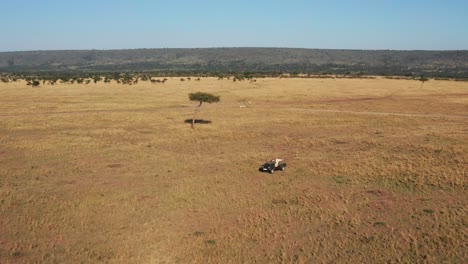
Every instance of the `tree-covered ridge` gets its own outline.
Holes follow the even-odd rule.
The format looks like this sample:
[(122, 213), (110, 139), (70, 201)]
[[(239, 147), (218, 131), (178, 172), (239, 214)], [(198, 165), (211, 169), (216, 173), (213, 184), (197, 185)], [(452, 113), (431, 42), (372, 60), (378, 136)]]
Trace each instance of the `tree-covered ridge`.
[(283, 73), (302, 74), (343, 74), (417, 76), (457, 78), (468, 78), (468, 51), (404, 51), (382, 50), (335, 50), (313, 49), (269, 48), (205, 48), (203, 49), (145, 49), (123, 50), (85, 50), (0, 52), (0, 72), (154, 72), (187, 74), (191, 73), (200, 74), (243, 73), (248, 72), (274, 74)]

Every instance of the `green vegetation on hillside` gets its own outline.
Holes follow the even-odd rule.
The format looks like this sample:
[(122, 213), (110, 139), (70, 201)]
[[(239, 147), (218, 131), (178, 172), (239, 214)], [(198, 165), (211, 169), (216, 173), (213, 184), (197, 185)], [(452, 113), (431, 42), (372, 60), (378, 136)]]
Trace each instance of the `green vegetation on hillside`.
[(429, 78), (443, 77), (448, 78), (468, 78), (468, 51), (403, 51), (381, 50), (332, 50), (273, 48), (207, 48), (205, 49), (146, 49), (124, 50), (87, 50), (53, 51), (0, 52), (0, 72), (33, 73), (58, 72), (66, 73), (99, 72), (153, 72), (163, 74), (181, 75), (198, 74), (226, 74), (249, 73), (276, 75), (284, 73), (297, 74), (336, 74), (359, 75), (404, 76), (425, 76)]

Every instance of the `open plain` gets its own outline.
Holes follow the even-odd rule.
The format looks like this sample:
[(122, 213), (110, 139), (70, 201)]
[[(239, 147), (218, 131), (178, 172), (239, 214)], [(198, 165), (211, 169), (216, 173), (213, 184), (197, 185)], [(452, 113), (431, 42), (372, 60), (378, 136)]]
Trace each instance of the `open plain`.
[[(111, 83), (42, 85), (34, 89), (22, 81), (0, 84), (0, 263), (354, 263), (466, 263), (468, 256), (468, 82), (430, 80), (422, 85), (416, 80), (359, 79), (261, 78), (251, 81), (236, 81), (202, 77), (200, 81), (169, 78), (165, 84), (140, 81), (133, 85)], [(222, 96), (218, 104), (203, 104), (198, 118), (210, 120), (212, 124), (196, 124), (194, 130), (183, 120), (191, 118), (196, 104), (188, 100), (188, 94), (200, 91)], [(288, 166), (285, 172), (260, 173), (257, 168), (265, 161), (277, 157), (286, 159)]]

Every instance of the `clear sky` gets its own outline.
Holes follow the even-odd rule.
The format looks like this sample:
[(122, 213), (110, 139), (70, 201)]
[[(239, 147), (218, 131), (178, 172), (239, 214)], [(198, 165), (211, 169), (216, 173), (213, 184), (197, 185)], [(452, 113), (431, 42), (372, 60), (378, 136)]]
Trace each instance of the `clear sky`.
[(468, 50), (468, 0), (291, 0), (287, 1), (271, 0), (232, 0), (228, 1), (216, 0), (173, 1), (149, 0), (0, 0), (0, 51), (39, 50), (166, 48), (237, 47), (285, 47), (308, 48), (351, 49), (439, 50)]

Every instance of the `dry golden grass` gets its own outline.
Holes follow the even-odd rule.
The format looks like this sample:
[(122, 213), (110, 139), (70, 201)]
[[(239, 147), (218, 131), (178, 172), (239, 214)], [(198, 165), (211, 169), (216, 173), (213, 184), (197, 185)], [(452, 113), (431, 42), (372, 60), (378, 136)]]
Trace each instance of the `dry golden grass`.
[[(255, 82), (235, 82), (211, 78), (181, 82), (179, 78), (171, 78), (164, 84), (139, 83), (131, 86), (118, 84), (60, 85), (31, 88), (23, 82), (0, 84), (0, 263), (13, 263), (274, 263), (464, 263), (468, 258), (467, 208), (468, 138), (468, 82), (430, 81), (421, 88), (418, 81), (375, 79), (259, 79)], [(221, 103), (202, 106), (199, 118), (213, 120), (211, 125), (199, 125), (193, 130), (182, 121), (191, 117), (194, 104), (188, 101), (188, 94), (197, 90), (221, 95)], [(286, 171), (269, 175), (256, 171), (263, 161), (276, 157), (286, 158), (289, 165)], [(239, 108), (240, 102), (246, 103), (247, 108)]]

